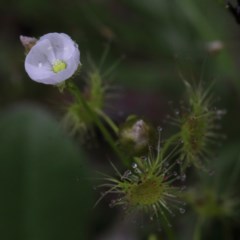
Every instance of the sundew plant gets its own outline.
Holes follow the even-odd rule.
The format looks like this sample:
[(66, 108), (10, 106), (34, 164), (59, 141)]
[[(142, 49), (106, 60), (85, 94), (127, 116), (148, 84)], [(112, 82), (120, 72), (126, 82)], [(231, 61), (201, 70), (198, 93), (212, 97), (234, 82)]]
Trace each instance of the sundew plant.
[[(67, 13), (70, 9), (74, 20), (82, 19), (74, 25), (70, 18), (59, 18), (59, 13), (52, 13), (58, 20), (58, 26), (63, 20), (63, 28), (58, 27), (48, 21), (49, 27), (34, 30), (22, 28), (17, 40), (21, 49), (16, 57), (23, 76), (23, 87), (13, 82), (12, 93), (8, 95), (10, 85), (3, 86), (0, 93), (15, 104), (6, 104), (7, 100), (0, 102), (0, 137), (0, 169), (2, 195), (0, 216), (1, 239), (12, 240), (66, 240), (165, 240), (239, 239), (239, 192), (238, 183), (240, 178), (239, 149), (239, 102), (240, 96), (239, 71), (234, 72), (240, 47), (238, 43), (234, 54), (227, 51), (230, 44), (223, 33), (229, 31), (220, 20), (214, 20), (216, 16), (224, 16), (240, 35), (240, 1), (217, 1), (213, 4), (187, 1), (174, 1), (174, 6), (164, 1), (131, 1), (94, 2), (65, 7)], [(211, 10), (217, 8), (220, 15), (209, 14), (205, 5)], [(105, 41), (104, 47), (98, 41), (98, 33)], [(17, 69), (11, 68), (17, 80)], [(115, 17), (108, 15), (110, 9)], [(3, 59), (8, 54), (3, 50)], [(20, 105), (17, 100), (24, 98)], [(78, 26), (83, 30), (81, 35)]]

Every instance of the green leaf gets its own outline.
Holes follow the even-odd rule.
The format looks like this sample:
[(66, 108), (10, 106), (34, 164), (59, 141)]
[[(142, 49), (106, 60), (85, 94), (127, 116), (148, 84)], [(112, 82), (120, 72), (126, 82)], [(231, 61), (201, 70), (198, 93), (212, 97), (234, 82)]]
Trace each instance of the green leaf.
[(0, 116), (0, 187), (1, 191), (0, 206), (0, 238), (11, 240), (47, 240), (86, 239), (86, 225), (88, 222), (89, 211), (92, 207), (90, 190), (84, 156), (61, 131), (57, 123), (45, 111), (32, 107), (22, 106), (6, 112)]

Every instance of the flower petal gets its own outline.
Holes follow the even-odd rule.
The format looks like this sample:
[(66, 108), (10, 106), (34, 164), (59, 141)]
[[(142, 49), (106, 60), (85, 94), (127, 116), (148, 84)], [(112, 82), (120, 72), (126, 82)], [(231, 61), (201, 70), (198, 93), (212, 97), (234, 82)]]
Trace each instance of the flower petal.
[(49, 81), (53, 82), (49, 84), (55, 84), (59, 83), (63, 81), (63, 79), (65, 80), (71, 77), (76, 71), (78, 67), (79, 63), (79, 61), (76, 61), (76, 58), (72, 57), (65, 63), (67, 64), (67, 68), (66, 69), (59, 72), (52, 77)]
[(34, 65), (38, 65), (39, 62), (45, 63), (43, 62), (49, 62), (49, 64), (53, 64), (57, 59), (54, 52), (50, 41), (46, 39), (42, 41), (38, 41), (32, 48), (28, 54), (27, 57), (31, 62)]
[[(63, 33), (50, 33), (41, 37), (39, 41), (32, 47), (25, 60), (25, 67), (26, 71), (31, 79), (37, 82), (54, 85), (64, 81), (71, 77), (77, 69), (80, 63), (80, 52), (77, 45), (69, 36)], [(58, 61), (62, 62), (66, 64), (66, 68), (59, 71), (58, 72), (54, 71), (53, 67)]]
[(69, 36), (63, 33), (50, 33), (41, 37), (39, 41), (44, 40), (46, 39), (50, 41), (51, 45), (53, 48), (53, 50), (57, 59), (64, 60), (66, 61), (67, 60), (77, 51), (79, 52), (77, 45), (74, 42)]
[(37, 43), (30, 51), (26, 58), (25, 63), (25, 69), (28, 74), (30, 78), (36, 81), (41, 82), (42, 79), (50, 77), (54, 75), (54, 74), (51, 70), (52, 63), (51, 65), (51, 63), (55, 61), (55, 57), (53, 51), (50, 49), (49, 51), (50, 43), (48, 40), (43, 40), (45, 41), (37, 42)]

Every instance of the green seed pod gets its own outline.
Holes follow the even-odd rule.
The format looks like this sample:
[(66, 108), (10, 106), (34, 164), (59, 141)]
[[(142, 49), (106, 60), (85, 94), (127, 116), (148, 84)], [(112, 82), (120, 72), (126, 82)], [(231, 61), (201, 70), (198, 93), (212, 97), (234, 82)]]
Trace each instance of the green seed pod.
[(149, 146), (154, 145), (155, 145), (157, 139), (157, 135), (156, 132), (152, 126), (147, 122), (146, 121), (135, 116), (130, 116), (122, 126), (120, 126), (119, 133), (119, 142), (121, 150), (130, 156), (140, 156), (145, 155), (148, 151)]

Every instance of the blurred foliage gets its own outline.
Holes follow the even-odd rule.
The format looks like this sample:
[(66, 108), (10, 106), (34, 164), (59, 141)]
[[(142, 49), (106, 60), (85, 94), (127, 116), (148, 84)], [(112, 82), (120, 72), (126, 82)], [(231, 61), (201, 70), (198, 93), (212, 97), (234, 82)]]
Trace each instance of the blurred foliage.
[(230, 146), (227, 146), (222, 150), (214, 163), (214, 173), (210, 175), (200, 174), (200, 177), (194, 189), (190, 187), (186, 194), (186, 199), (198, 220), (195, 226), (195, 239), (238, 239), (239, 234), (237, 230), (240, 223), (239, 221), (240, 213), (240, 193), (237, 186), (239, 181), (240, 173), (240, 169), (239, 158), (240, 154), (239, 147), (239, 142)]
[[(84, 239), (84, 228), (87, 224), (90, 201), (88, 184), (85, 178), (86, 174), (84, 158), (60, 131), (56, 122), (43, 111), (33, 107), (22, 107), (17, 110), (3, 111), (20, 102), (37, 102), (58, 114), (62, 109), (61, 103), (67, 99), (59, 96), (57, 89), (32, 82), (24, 71), (24, 51), (19, 40), (19, 35), (24, 35), (38, 37), (49, 32), (64, 32), (70, 35), (79, 45), (83, 70), (78, 79), (84, 78), (88, 55), (98, 64), (106, 47), (111, 46), (103, 68), (108, 69), (123, 56), (125, 57), (113, 72), (114, 83), (124, 89), (120, 98), (110, 102), (113, 108), (108, 112), (118, 123), (130, 113), (146, 117), (154, 123), (163, 125), (164, 116), (176, 110), (184, 88), (180, 77), (180, 73), (190, 82), (204, 81), (208, 87), (214, 78), (215, 80), (213, 91), (216, 97), (216, 105), (227, 110), (227, 114), (224, 119), (221, 131), (229, 137), (224, 141), (218, 140), (224, 144), (216, 150), (222, 154), (211, 161), (217, 176), (201, 178), (199, 184), (204, 190), (211, 182), (218, 183), (211, 188), (219, 194), (225, 194), (215, 189), (233, 189), (235, 199), (239, 199), (239, 190), (237, 184), (239, 177), (239, 164), (235, 165), (239, 159), (239, 127), (240, 83), (239, 74), (240, 28), (225, 7), (225, 1), (221, 0), (210, 1), (206, 0), (174, 0), (170, 1), (148, 0), (139, 1), (135, 0), (58, 0), (2, 0), (0, 11), (0, 109), (1, 113), (0, 126), (0, 173), (2, 194), (1, 203), (1, 238), (6, 239), (35, 239)], [(182, 220), (175, 219), (182, 239), (192, 239), (192, 233), (195, 225), (190, 211)], [(111, 227), (110, 212), (105, 209), (97, 209), (95, 213), (97, 217), (96, 222), (87, 227), (92, 229), (99, 228), (99, 232)], [(219, 239), (219, 226), (215, 220), (210, 227), (203, 229), (208, 239)], [(94, 164), (107, 165), (106, 157), (97, 151), (92, 154)], [(239, 223), (226, 220), (231, 225), (230, 229), (233, 239), (237, 239)], [(208, 50), (209, 43), (217, 40), (223, 44), (223, 48), (218, 51)], [(223, 233), (221, 239), (231, 239), (226, 237)], [(173, 101), (172, 106), (167, 103)]]
[[(233, 20), (229, 17), (224, 5), (216, 2), (196, 1), (185, 0), (181, 1), (159, 1), (155, 0), (145, 1), (128, 0), (112, 1), (107, 0), (75, 1), (67, 2), (63, 0), (57, 1), (36, 1), (24, 0), (15, 2), (11, 6), (9, 1), (1, 4), (6, 7), (1, 17), (3, 37), (1, 46), (5, 46), (1, 61), (7, 66), (11, 66), (22, 73), (21, 48), (17, 37), (22, 34), (38, 37), (45, 33), (55, 31), (68, 33), (79, 43), (83, 58), (90, 51), (95, 60), (100, 57), (106, 43), (110, 40), (112, 47), (108, 62), (114, 61), (122, 55), (126, 55), (126, 59), (115, 73), (121, 83), (136, 87), (136, 81), (139, 87), (166, 85), (166, 79), (176, 84), (177, 72), (174, 65), (181, 63), (188, 59), (186, 64), (190, 70), (197, 64), (199, 73), (199, 67), (205, 58), (214, 59), (209, 69), (211, 76), (234, 75), (233, 64), (229, 56), (230, 44), (228, 36), (225, 31), (228, 23), (234, 25)], [(226, 44), (226, 49), (217, 56), (208, 56), (205, 47), (208, 41), (221, 40)], [(12, 78), (16, 78), (11, 70), (2, 66), (1, 73), (12, 74)], [(11, 55), (16, 55), (13, 65)], [(229, 30), (234, 29), (231, 25)], [(7, 21), (7, 26), (3, 23)]]
[(17, 240), (48, 239), (86, 239), (87, 225), (90, 216), (89, 212), (92, 207), (90, 191), (90, 185), (87, 180), (88, 176), (84, 157), (66, 136), (61, 132), (56, 123), (46, 112), (33, 106), (31, 107), (21, 106), (1, 114), (0, 123), (0, 155), (1, 163), (0, 174), (1, 198), (0, 235), (1, 239)]

